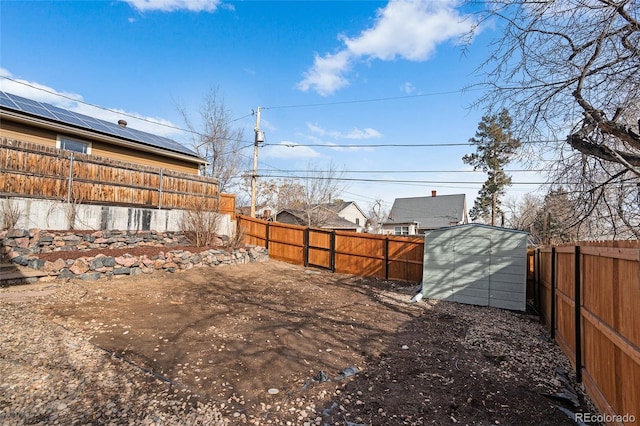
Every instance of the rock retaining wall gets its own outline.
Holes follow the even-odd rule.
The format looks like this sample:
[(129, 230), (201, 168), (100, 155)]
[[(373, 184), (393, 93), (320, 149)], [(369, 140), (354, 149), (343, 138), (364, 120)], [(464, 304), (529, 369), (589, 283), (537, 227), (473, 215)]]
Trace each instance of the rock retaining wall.
[[(215, 249), (195, 253), (179, 248), (189, 243), (181, 233), (145, 231), (132, 232), (128, 231), (104, 231), (88, 232), (25, 230), (15, 229), (0, 232), (0, 253), (13, 263), (42, 271), (48, 274), (40, 280), (72, 278), (87, 280), (144, 274), (150, 274), (156, 271), (176, 272), (202, 266), (211, 266), (268, 261), (267, 250), (261, 247), (250, 247), (233, 250)], [(146, 255), (135, 256), (126, 253), (126, 249), (141, 248), (142, 247), (161, 247), (167, 249), (150, 256)], [(53, 261), (41, 259), (42, 253), (69, 252), (78, 252), (73, 258), (61, 257)], [(96, 254), (96, 250), (108, 251), (114, 249), (121, 251), (123, 255), (111, 256), (101, 253)], [(89, 252), (83, 257), (80, 252)], [(48, 253), (46, 258), (53, 258)]]

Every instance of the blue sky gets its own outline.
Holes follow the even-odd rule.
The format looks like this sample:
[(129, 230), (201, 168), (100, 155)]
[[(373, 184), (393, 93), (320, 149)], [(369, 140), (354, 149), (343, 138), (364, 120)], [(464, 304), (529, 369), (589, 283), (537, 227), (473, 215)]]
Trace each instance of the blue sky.
[[(245, 129), (246, 148), (241, 155), (251, 157), (255, 117), (250, 114), (261, 106), (261, 125), (267, 144), (259, 150), (260, 174), (297, 177), (311, 165), (322, 170), (331, 163), (346, 173), (344, 199), (356, 201), (365, 211), (375, 199), (383, 199), (388, 210), (396, 197), (427, 196), (435, 189), (440, 194), (465, 193), (470, 208), (485, 177), (462, 163), (462, 156), (473, 151), (469, 145), (418, 146), (432, 144), (464, 144), (473, 136), (484, 111), (469, 108), (482, 94), (481, 89), (463, 90), (482, 80), (476, 70), (488, 53), (487, 44), (500, 28), (484, 28), (465, 50), (459, 41), (476, 19), (471, 12), (450, 1), (237, 1), (199, 0), (23, 1), (1, 0), (0, 11), (0, 89), (112, 121), (125, 116), (130, 126), (188, 143), (188, 135), (174, 128), (185, 128), (178, 104), (196, 114), (206, 93), (216, 87), (236, 120), (234, 124)], [(545, 178), (530, 172), (512, 172), (515, 185), (508, 191), (511, 198), (538, 190), (539, 185), (521, 183), (541, 181)], [(514, 162), (508, 169), (522, 169), (523, 165)], [(382, 182), (395, 179), (405, 183)]]

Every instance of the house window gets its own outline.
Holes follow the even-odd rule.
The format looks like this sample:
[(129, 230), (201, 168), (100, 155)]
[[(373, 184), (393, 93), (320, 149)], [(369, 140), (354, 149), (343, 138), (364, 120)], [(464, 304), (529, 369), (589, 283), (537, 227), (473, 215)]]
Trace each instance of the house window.
[(409, 227), (407, 226), (396, 226), (394, 229), (394, 234), (397, 235), (409, 235)]
[(355, 221), (356, 225), (359, 226), (360, 224), (360, 218), (356, 218)]
[(88, 142), (72, 139), (64, 137), (59, 137), (57, 143), (57, 148), (87, 154), (91, 154), (91, 144)]

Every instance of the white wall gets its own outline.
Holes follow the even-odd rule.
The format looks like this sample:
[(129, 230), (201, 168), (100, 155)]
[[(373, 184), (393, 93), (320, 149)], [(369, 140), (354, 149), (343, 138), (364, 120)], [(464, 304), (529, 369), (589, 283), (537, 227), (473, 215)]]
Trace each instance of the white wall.
[[(18, 212), (19, 219), (16, 228), (31, 229), (66, 230), (70, 229), (81, 230), (102, 230), (106, 229), (135, 231), (139, 230), (170, 231), (180, 231), (180, 223), (184, 211), (176, 209), (166, 210), (142, 208), (78, 204), (49, 200), (22, 198), (12, 198), (8, 199), (0, 199), (0, 216), (7, 208)], [(235, 224), (229, 215), (220, 215), (219, 233), (228, 236), (232, 234)], [(70, 222), (75, 213), (75, 220), (72, 227)]]
[(338, 213), (339, 216), (353, 223), (356, 223), (356, 219), (359, 219), (359, 227), (358, 232), (362, 232), (364, 228), (366, 222), (366, 218), (361, 212), (354, 204), (351, 204), (346, 208)]

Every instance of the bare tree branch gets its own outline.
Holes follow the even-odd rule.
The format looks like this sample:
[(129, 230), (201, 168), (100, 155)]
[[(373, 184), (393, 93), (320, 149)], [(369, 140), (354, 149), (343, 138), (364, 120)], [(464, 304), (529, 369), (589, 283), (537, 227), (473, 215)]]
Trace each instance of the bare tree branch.
[[(550, 150), (532, 150), (531, 145), (524, 144), (522, 155), (534, 156), (541, 152), (548, 156), (551, 149), (557, 156), (557, 172), (548, 179), (563, 188), (579, 217), (573, 222), (583, 229), (601, 235), (605, 229), (618, 235), (635, 236), (639, 225), (640, 197), (630, 196), (640, 174), (640, 3), (636, 0), (514, 0), (486, 0), (479, 22), (497, 25), (500, 34), (491, 45), (493, 49), (482, 68), (488, 92), (476, 105), (487, 106), (493, 111), (507, 107), (514, 120), (515, 131), (520, 140), (564, 138), (565, 143), (549, 145)], [(622, 199), (624, 208), (619, 208)]]
[(192, 144), (198, 155), (209, 162), (203, 170), (203, 175), (218, 178), (220, 192), (229, 192), (242, 182), (239, 180), (244, 164), (248, 161), (239, 155), (242, 147), (243, 128), (233, 129), (232, 124), (232, 114), (225, 104), (224, 99), (219, 93), (219, 88), (215, 87), (206, 94), (198, 111), (199, 123), (195, 124), (185, 107), (178, 105), (178, 110), (183, 117), (186, 126), (193, 133)]

